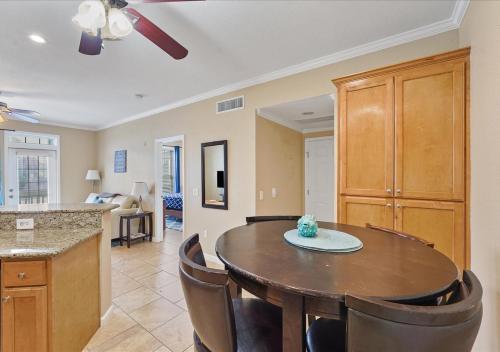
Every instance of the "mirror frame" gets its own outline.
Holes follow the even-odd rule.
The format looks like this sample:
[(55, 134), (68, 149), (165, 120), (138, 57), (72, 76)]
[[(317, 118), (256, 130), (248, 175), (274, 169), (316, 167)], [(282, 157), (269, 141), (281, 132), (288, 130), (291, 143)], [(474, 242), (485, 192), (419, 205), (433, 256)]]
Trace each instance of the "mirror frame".
[[(202, 193), (202, 207), (207, 208), (212, 208), (217, 209), (228, 210), (228, 163), (227, 150), (228, 140), (219, 140), (221, 141), (207, 142), (201, 144), (201, 159)], [(223, 145), (224, 169), (224, 190), (223, 205), (206, 204), (205, 191), (205, 147), (217, 146), (219, 145)]]

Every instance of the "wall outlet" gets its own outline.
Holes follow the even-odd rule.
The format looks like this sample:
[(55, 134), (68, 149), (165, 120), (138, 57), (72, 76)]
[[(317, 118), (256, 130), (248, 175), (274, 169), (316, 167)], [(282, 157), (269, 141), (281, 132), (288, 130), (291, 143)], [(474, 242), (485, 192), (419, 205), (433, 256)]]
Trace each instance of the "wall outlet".
[(259, 191), (259, 200), (262, 200), (260, 201), (264, 200), (264, 192), (263, 191)]
[(198, 188), (193, 188), (193, 189), (192, 193), (193, 191), (193, 196), (196, 197), (199, 195), (199, 191)]
[(272, 188), (272, 193), (271, 191), (272, 195), (272, 198), (276, 198), (277, 196), (277, 190), (276, 188)]
[(207, 230), (205, 230), (207, 229), (203, 230), (203, 235), (205, 239), (207, 238), (208, 234), (207, 235)]
[(19, 230), (30, 230), (34, 229), (34, 219), (32, 218), (28, 219), (16, 219), (16, 228)]

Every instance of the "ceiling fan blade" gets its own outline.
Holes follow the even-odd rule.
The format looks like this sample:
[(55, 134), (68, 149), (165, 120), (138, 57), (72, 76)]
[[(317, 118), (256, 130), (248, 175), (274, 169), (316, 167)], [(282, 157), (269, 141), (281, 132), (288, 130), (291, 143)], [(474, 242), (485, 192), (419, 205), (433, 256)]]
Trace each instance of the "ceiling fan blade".
[(13, 113), (29, 116), (35, 117), (39, 117), (40, 115), (40, 113), (36, 111), (29, 110), (17, 109), (10, 108), (10, 111)]
[(179, 60), (187, 56), (188, 50), (144, 16), (134, 9), (127, 8), (123, 11), (131, 18), (134, 28), (140, 33), (171, 56), (175, 59)]
[(84, 31), (82, 34), (79, 48), (79, 52), (86, 55), (99, 55), (101, 51), (102, 47), (102, 40), (100, 30), (97, 36), (94, 36)]
[(11, 113), (6, 114), (10, 117), (14, 119), (26, 122), (34, 123), (36, 124), (40, 122), (39, 120), (32, 117), (17, 113), (13, 112), (9, 112)]

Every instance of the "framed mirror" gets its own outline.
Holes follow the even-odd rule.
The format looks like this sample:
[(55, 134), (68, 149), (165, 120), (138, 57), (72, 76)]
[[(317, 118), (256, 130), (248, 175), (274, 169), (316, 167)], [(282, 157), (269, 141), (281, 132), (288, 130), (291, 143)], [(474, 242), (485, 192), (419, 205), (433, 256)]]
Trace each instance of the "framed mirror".
[(202, 177), (202, 207), (209, 208), (223, 209), (228, 210), (228, 175), (227, 146), (227, 140), (226, 140), (212, 142), (202, 143), (201, 147)]

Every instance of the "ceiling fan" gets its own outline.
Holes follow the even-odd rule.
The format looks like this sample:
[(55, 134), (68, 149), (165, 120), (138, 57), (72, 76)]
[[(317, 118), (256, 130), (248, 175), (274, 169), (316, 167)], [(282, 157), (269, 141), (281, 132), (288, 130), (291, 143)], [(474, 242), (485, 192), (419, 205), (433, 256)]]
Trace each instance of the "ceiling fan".
[(39, 120), (34, 117), (39, 117), (40, 115), (38, 112), (30, 110), (16, 109), (8, 107), (7, 103), (0, 102), (0, 122), (4, 122), (8, 120), (18, 120), (26, 122), (35, 123), (39, 123)]
[(188, 54), (188, 50), (135, 9), (127, 7), (129, 3), (148, 3), (169, 2), (192, 1), (203, 1), (201, 0), (142, 0), (137, 1), (113, 0), (87, 0), (82, 2), (79, 6), (77, 15), (73, 17), (73, 22), (77, 23), (83, 30), (79, 48), (79, 52), (86, 55), (99, 55), (103, 47), (103, 40), (116, 40), (125, 37), (131, 33), (134, 29), (140, 33), (175, 59), (178, 60), (184, 58)]

